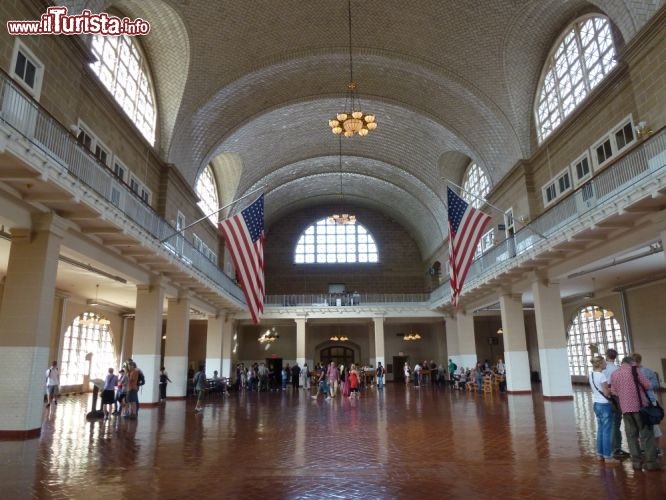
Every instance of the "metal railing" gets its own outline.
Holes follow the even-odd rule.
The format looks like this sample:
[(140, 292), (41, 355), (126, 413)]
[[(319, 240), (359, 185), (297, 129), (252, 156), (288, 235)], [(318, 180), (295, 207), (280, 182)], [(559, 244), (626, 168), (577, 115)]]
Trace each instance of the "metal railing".
[(342, 307), (381, 304), (429, 303), (430, 299), (430, 294), (425, 293), (417, 294), (398, 294), (347, 293), (343, 294), (293, 294), (271, 295), (266, 296), (265, 305), (270, 306), (283, 306), (292, 307), (302, 306), (325, 307)]
[[(484, 281), (491, 273), (508, 264), (510, 260), (540, 246), (545, 246), (547, 240), (571, 226), (582, 217), (611, 203), (627, 192), (645, 188), (655, 179), (666, 174), (666, 130), (662, 130), (642, 143), (633, 150), (603, 170), (517, 232), (513, 238), (506, 239), (472, 262), (466, 280), (468, 287)], [(451, 296), (450, 284), (448, 281), (431, 293), (431, 302), (437, 302)]]
[(242, 291), (215, 263), (211, 261), (181, 235), (169, 237), (177, 230), (146, 203), (120, 178), (77, 141), (76, 137), (12, 81), (5, 72), (0, 72), (0, 120), (19, 133), (50, 158), (61, 169), (60, 174), (70, 176), (73, 186), (79, 184), (81, 188), (91, 190), (117, 209), (159, 243), (164, 240), (163, 247), (184, 264), (211, 280), (235, 298), (244, 302)]

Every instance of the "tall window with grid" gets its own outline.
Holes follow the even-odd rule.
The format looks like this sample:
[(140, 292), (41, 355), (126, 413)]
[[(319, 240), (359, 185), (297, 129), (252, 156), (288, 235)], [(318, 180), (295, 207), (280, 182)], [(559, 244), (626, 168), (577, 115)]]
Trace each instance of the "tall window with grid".
[(568, 27), (556, 43), (544, 67), (535, 104), (535, 116), (538, 139), (542, 143), (603, 79), (616, 65), (616, 52), (612, 37), (610, 24), (607, 18), (600, 16), (587, 16), (577, 20)]
[(116, 367), (116, 360), (112, 336), (109, 325), (93, 312), (85, 312), (74, 319), (73, 323), (67, 328), (64, 338), (61, 367), (61, 385), (81, 385), (90, 368), (89, 374), (91, 379), (98, 378), (102, 379), (106, 376), (109, 367)]
[(462, 197), (467, 203), (472, 205), (474, 208), (479, 209), (484, 202), (485, 198), (490, 190), (490, 182), (483, 169), (475, 163), (470, 164), (465, 173), (463, 179), (463, 186)]
[(339, 224), (325, 218), (308, 227), (298, 240), (295, 251), (295, 264), (306, 264), (315, 263), (319, 264), (346, 263), (378, 263), (378, 251), (374, 239), (364, 226), (357, 223), (349, 224)]
[(610, 348), (617, 350), (619, 359), (625, 356), (628, 351), (628, 344), (626, 336), (622, 332), (619, 322), (615, 319), (612, 311), (595, 306), (587, 306), (579, 310), (576, 314), (568, 328), (568, 355), (570, 376), (587, 376), (591, 368), (590, 359), (597, 353), (602, 355)]
[(219, 212), (216, 212), (219, 208), (217, 183), (210, 167), (206, 166), (199, 176), (196, 183), (196, 192), (200, 200), (197, 204), (206, 215), (210, 214), (208, 218), (213, 225), (216, 227), (219, 219)]
[(92, 69), (142, 134), (151, 144), (155, 144), (156, 115), (154, 91), (147, 64), (137, 41), (125, 35), (121, 36), (109, 36), (95, 35), (92, 42), (92, 50), (98, 61), (90, 65)]

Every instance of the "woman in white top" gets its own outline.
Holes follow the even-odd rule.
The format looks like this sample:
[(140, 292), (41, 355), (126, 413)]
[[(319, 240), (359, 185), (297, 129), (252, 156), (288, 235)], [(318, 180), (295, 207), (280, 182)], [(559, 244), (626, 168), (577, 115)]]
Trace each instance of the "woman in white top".
[(603, 371), (606, 366), (604, 358), (600, 356), (596, 356), (591, 359), (593, 369), (589, 377), (589, 381), (592, 392), (593, 405), (593, 409), (597, 419), (597, 431), (596, 450), (598, 459), (608, 464), (615, 464), (620, 462), (613, 458), (612, 440), (613, 422), (613, 410), (609, 402), (610, 391), (608, 381)]

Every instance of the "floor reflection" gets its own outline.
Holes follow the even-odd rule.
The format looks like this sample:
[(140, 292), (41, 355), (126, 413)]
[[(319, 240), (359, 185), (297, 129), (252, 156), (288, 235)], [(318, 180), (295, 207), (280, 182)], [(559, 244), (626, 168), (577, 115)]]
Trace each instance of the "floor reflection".
[(418, 389), (400, 384), (390, 384), (382, 391), (366, 389), (359, 399), (313, 400), (305, 390), (242, 394), (208, 399), (201, 414), (194, 413), (194, 401), (168, 401), (164, 407), (141, 409), (138, 419), (85, 420), (89, 396), (64, 397), (57, 407), (45, 411), (42, 437), (26, 442), (0, 442), (2, 498), (176, 498), (195, 493), (206, 498), (256, 498), (263, 495), (273, 498), (406, 498), (417, 494), (440, 497), (444, 489), (451, 498), (488, 495), (512, 498), (558, 497), (601, 498), (662, 498), (666, 487), (664, 473), (635, 473), (627, 463), (614, 467), (599, 465), (594, 455), (595, 423), (588, 389), (575, 387), (573, 401), (544, 401), (538, 391), (531, 395), (480, 394), (427, 387)]

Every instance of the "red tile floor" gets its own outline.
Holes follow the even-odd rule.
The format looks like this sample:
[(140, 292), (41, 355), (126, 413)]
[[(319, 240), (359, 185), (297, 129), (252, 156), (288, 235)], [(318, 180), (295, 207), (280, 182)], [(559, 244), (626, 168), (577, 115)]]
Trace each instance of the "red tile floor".
[(390, 383), (383, 392), (368, 388), (356, 402), (339, 397), (331, 401), (313, 400), (304, 390), (266, 393), (242, 393), (223, 398), (208, 398), (203, 414), (194, 413), (194, 401), (168, 401), (164, 407), (142, 409), (137, 420), (118, 418), (88, 422), (84, 416), (90, 408), (90, 395), (63, 397), (57, 406), (45, 411), (41, 438), (18, 442), (0, 442), (0, 498), (99, 499), (181, 499), (186, 498), (261, 499), (399, 499), (426, 498), (469, 499), (562, 498), (573, 499), (666, 499), (666, 472), (634, 472), (629, 461), (613, 466), (597, 463), (594, 450), (595, 423), (588, 388), (575, 387), (573, 401), (544, 401), (536, 386), (533, 395), (476, 394), (445, 389), (415, 388)]

